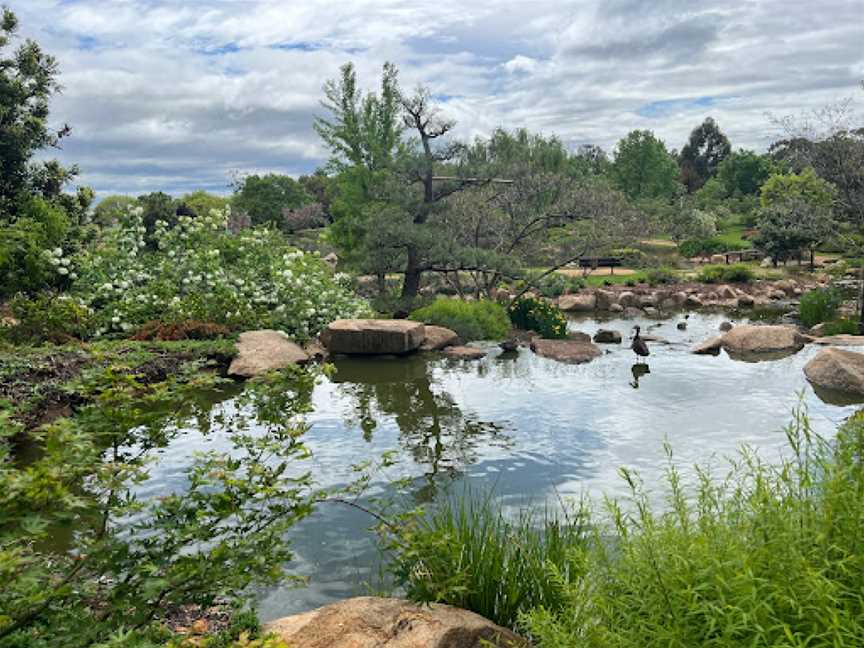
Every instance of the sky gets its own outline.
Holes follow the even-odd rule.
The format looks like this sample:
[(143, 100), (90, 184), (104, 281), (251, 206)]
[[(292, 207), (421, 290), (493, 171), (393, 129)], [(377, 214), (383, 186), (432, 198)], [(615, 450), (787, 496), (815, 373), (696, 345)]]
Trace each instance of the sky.
[(33, 38), (58, 59), (64, 91), (52, 104), (52, 122), (71, 124), (72, 133), (56, 156), (81, 168), (80, 183), (93, 186), (99, 194), (162, 191), (177, 195), (197, 189), (227, 193), (233, 173), (276, 172), (299, 176), (325, 163), (328, 154), (313, 129), (314, 116), (323, 114), (321, 85), (349, 60), (355, 64), (362, 86), (374, 90), (384, 61), (397, 63), (403, 89), (425, 84), (440, 102), (441, 112), (457, 121), (455, 136), (465, 139), (486, 135), (496, 127), (525, 128), (560, 137), (570, 148), (593, 143), (611, 152), (616, 142), (632, 129), (651, 129), (672, 148), (681, 149), (691, 129), (712, 115), (735, 146), (764, 150), (777, 132), (769, 117), (802, 113), (852, 96), (864, 108), (864, 0), (519, 0), (436, 0), (430, 3), (395, 0), (3, 0), (20, 18), (22, 37)]

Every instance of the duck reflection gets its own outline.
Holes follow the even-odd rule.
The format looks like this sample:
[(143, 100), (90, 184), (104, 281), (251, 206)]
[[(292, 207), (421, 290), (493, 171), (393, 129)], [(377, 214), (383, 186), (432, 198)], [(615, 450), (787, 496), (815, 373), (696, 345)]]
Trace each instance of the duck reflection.
[(646, 363), (636, 363), (631, 366), (631, 372), (634, 380), (628, 384), (635, 389), (639, 389), (639, 381), (645, 374), (650, 374), (650, 366)]

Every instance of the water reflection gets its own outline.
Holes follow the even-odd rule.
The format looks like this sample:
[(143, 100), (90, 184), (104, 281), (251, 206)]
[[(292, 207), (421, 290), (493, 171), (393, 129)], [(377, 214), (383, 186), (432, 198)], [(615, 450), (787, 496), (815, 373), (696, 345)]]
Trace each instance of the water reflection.
[(639, 382), (640, 378), (650, 373), (650, 366), (646, 363), (635, 363), (631, 368), (633, 379), (629, 384), (635, 389), (639, 389)]
[[(393, 420), (397, 426), (400, 444), (414, 462), (423, 468), (425, 481), (416, 496), (424, 502), (435, 496), (438, 477), (453, 478), (479, 458), (478, 447), (492, 444), (506, 448), (510, 443), (505, 424), (482, 420), (474, 414), (463, 412), (454, 397), (434, 381), (432, 365), (422, 356), (408, 358), (341, 359), (335, 363), (337, 371), (333, 379), (341, 398), (351, 404), (344, 423), (350, 427), (359, 423), (364, 441), (371, 442), (380, 421)], [(485, 377), (490, 368), (484, 363), (474, 364), (479, 378)]]

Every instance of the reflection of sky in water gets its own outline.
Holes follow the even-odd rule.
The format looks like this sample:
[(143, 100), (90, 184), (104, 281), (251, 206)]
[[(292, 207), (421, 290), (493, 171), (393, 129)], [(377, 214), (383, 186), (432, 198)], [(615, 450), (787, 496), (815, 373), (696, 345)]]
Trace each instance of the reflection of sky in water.
[[(523, 351), (502, 356), (496, 351), (480, 362), (462, 363), (436, 359), (428, 363), (419, 358), (350, 360), (341, 362), (335, 382), (324, 381), (314, 392), (315, 411), (307, 418), (312, 427), (306, 439), (314, 458), (307, 464), (322, 487), (344, 484), (352, 479), (351, 465), (367, 459), (374, 460), (387, 450), (400, 449), (404, 463), (382, 475), (369, 491), (373, 494), (385, 488), (387, 480), (408, 474), (418, 477), (415, 496), (421, 499), (436, 491), (429, 486), (467, 479), (472, 489), (492, 489), (509, 506), (517, 507), (532, 502), (554, 502), (558, 496), (627, 494), (617, 470), (623, 465), (636, 469), (649, 486), (657, 484), (665, 466), (662, 440), (669, 439), (678, 464), (709, 463), (717, 469), (745, 443), (757, 447), (766, 459), (776, 458), (786, 442), (783, 430), (802, 390), (815, 431), (828, 435), (854, 408), (823, 404), (808, 385), (801, 369), (818, 350), (814, 346), (780, 360), (757, 363), (734, 361), (726, 356), (695, 356), (689, 353), (690, 346), (716, 334), (722, 316), (692, 317), (687, 331), (678, 331), (672, 319), (649, 331), (652, 321), (642, 321), (643, 332), (665, 337), (672, 345), (651, 344), (650, 373), (641, 377), (635, 390), (631, 368), (636, 360), (625, 344), (602, 346), (610, 352), (586, 366), (563, 365)], [(276, 589), (262, 593), (260, 612), (265, 619), (304, 610), (342, 597), (365, 593), (363, 582), (376, 583), (378, 557), (369, 528), (373, 522), (365, 514), (338, 504), (323, 504), (313, 516), (297, 526), (292, 534), (296, 558), (289, 571), (310, 577), (310, 585), (302, 589)], [(190, 455), (197, 450), (224, 447), (225, 439), (216, 433), (207, 439), (192, 431), (173, 442), (153, 474), (152, 490), (180, 487)], [(591, 333), (601, 326), (628, 334), (634, 321), (576, 322), (574, 328)], [(231, 400), (218, 407), (232, 408)]]

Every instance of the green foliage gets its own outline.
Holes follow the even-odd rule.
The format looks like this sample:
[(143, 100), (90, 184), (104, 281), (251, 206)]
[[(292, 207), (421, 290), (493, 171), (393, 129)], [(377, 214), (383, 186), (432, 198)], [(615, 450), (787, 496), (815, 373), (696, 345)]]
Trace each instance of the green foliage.
[(203, 190), (198, 190), (184, 195), (180, 198), (180, 202), (191, 210), (197, 216), (209, 215), (214, 210), (220, 212), (224, 212), (230, 205), (230, 199), (207, 192)]
[(541, 516), (524, 510), (514, 519), (508, 519), (494, 506), (491, 496), (476, 497), (466, 493), (455, 499), (447, 498), (427, 515), (417, 515), (401, 522), (397, 527), (382, 527), (391, 560), (388, 568), (412, 600), (424, 603), (444, 603), (471, 610), (505, 627), (515, 627), (520, 616), (537, 607), (560, 609), (564, 604), (562, 584), (547, 577), (550, 572), (558, 574), (567, 582), (580, 576), (584, 566), (576, 557), (575, 549), (581, 545), (587, 534), (580, 511), (559, 518), (547, 512)]
[(246, 229), (234, 236), (227, 231), (227, 213), (195, 217), (180, 216), (176, 228), (169, 229), (163, 221), (156, 222), (153, 237), (154, 250), (147, 249), (141, 209), (128, 212), (120, 225), (107, 231), (99, 245), (82, 253), (76, 260), (80, 274), (73, 293), (95, 312), (97, 335), (128, 334), (147, 322), (155, 320), (171, 323), (195, 320), (223, 325), (232, 330), (244, 328), (276, 328), (302, 340), (315, 335), (332, 320), (367, 313), (369, 307), (353, 296), (347, 276), (335, 275), (317, 256), (300, 252), (290, 246), (281, 233), (263, 228)]
[(835, 230), (835, 223), (828, 209), (802, 198), (791, 198), (784, 201), (770, 203), (759, 212), (759, 233), (755, 241), (763, 251), (776, 262), (786, 260), (803, 249), (814, 249), (821, 241), (828, 239)]
[(533, 284), (537, 291), (543, 296), (549, 298), (553, 298), (558, 297), (568, 292), (575, 292), (585, 287), (585, 282), (580, 278), (570, 276), (557, 272), (552, 272)]
[(715, 478), (708, 468), (697, 468), (695, 482), (689, 486), (670, 458), (667, 473), (667, 497), (660, 512), (655, 510), (637, 476), (625, 469), (621, 473), (633, 492), (628, 501), (607, 503), (607, 524), (595, 523), (593, 540), (573, 547), (573, 560), (586, 566), (576, 579), (551, 570), (548, 577), (563, 588), (567, 601), (562, 607), (541, 606), (521, 618), (537, 645), (550, 648), (629, 646), (659, 647), (678, 646), (856, 646), (864, 643), (864, 560), (861, 548), (862, 526), (860, 508), (864, 482), (860, 451), (864, 438), (864, 419), (859, 413), (840, 429), (835, 442), (827, 442), (812, 433), (805, 415), (798, 413), (787, 431), (790, 451), (779, 466), (764, 463), (746, 448), (722, 478)]
[(762, 186), (769, 177), (778, 171), (776, 163), (768, 156), (741, 149), (726, 157), (720, 164), (717, 170), (717, 180), (725, 192), (726, 198), (738, 195), (758, 195)]
[(516, 328), (537, 332), (545, 339), (563, 339), (567, 337), (567, 321), (563, 313), (555, 306), (544, 300), (529, 295), (525, 295), (512, 303), (508, 309), (510, 320)]
[(834, 186), (816, 175), (812, 168), (807, 168), (799, 174), (774, 174), (763, 184), (760, 194), (760, 201), (763, 208), (787, 202), (793, 200), (800, 200), (815, 208), (829, 210), (834, 202), (836, 193)]
[(860, 332), (859, 323), (857, 320), (846, 318), (841, 318), (826, 323), (822, 335), (826, 336), (839, 335), (858, 335)]
[(0, 298), (6, 298), (19, 292), (34, 293), (42, 289), (67, 287), (74, 276), (74, 269), (68, 256), (68, 244), (67, 240), (71, 227), (68, 217), (63, 210), (39, 198), (30, 198), (22, 203), (19, 216), (13, 223), (0, 227)]
[[(162, 612), (185, 604), (212, 605), (215, 599), (226, 599), (239, 608), (248, 603), (254, 587), (282, 581), (291, 554), (285, 532), (310, 512), (317, 497), (312, 491), (310, 477), (297, 465), (310, 455), (301, 440), (305, 427), (300, 416), (308, 411), (316, 375), (296, 368), (248, 385), (238, 406), (217, 419), (225, 444), (192, 458), (183, 476), (166, 493), (140, 489), (162, 449), (187, 430), (191, 417), (196, 417), (203, 434), (209, 433), (209, 417), (197, 407), (195, 393), (218, 386), (218, 380), (194, 366), (161, 382), (150, 382), (118, 363), (84, 372), (74, 389), (85, 400), (73, 418), (60, 419), (29, 434), (38, 451), (28, 462), (19, 462), (6, 426), (0, 439), (0, 600), (0, 643), (13, 646), (81, 648), (104, 642), (126, 629), (157, 626)], [(61, 552), (47, 542), (58, 528), (76, 528)]]
[(665, 267), (647, 269), (644, 274), (646, 281), (652, 286), (660, 284), (673, 284), (679, 282), (679, 277), (674, 270), (675, 269)]
[(312, 198), (297, 181), (286, 175), (268, 174), (263, 176), (255, 175), (245, 176), (238, 182), (231, 202), (235, 211), (248, 214), (253, 225), (267, 225), (277, 228), (283, 228), (283, 211), (298, 208), (312, 202)]
[(617, 187), (631, 199), (658, 198), (670, 199), (675, 195), (678, 184), (677, 180), (679, 173), (678, 165), (666, 148), (665, 144), (650, 131), (633, 130), (619, 142), (615, 151), (615, 157), (611, 167), (611, 176)]
[(707, 283), (745, 283), (749, 282), (754, 278), (754, 274), (751, 268), (744, 264), (733, 264), (729, 265), (711, 265), (705, 266), (699, 271), (698, 280)]
[(622, 258), (622, 262), (625, 267), (635, 269), (647, 267), (650, 261), (649, 255), (641, 249), (627, 247), (625, 248), (619, 248), (612, 250), (610, 254)]
[(454, 298), (438, 297), (433, 303), (411, 312), (410, 319), (433, 325), (442, 326), (454, 330), (464, 342), (475, 340), (498, 340), (505, 337), (510, 328), (507, 314), (504, 308), (496, 302), (490, 300), (468, 301)]
[(801, 322), (806, 326), (811, 327), (817, 324), (830, 321), (835, 317), (837, 310), (842, 303), (843, 299), (841, 292), (834, 288), (823, 288), (811, 290), (803, 294), (800, 299), (799, 309)]
[(73, 340), (87, 339), (93, 332), (93, 314), (90, 309), (68, 296), (49, 293), (42, 293), (31, 299), (20, 294), (12, 299), (9, 304), (12, 315), (19, 322), (16, 326), (8, 328), (0, 328), (0, 338), (18, 344), (41, 344), (47, 342), (63, 344)]
[(137, 199), (130, 196), (122, 195), (110, 195), (101, 199), (93, 211), (93, 219), (95, 223), (103, 227), (107, 227), (118, 223), (123, 216), (133, 206), (137, 204)]
[(678, 249), (681, 255), (687, 258), (704, 257), (708, 257), (713, 254), (727, 251), (727, 248), (723, 241), (716, 238), (700, 239), (696, 238), (683, 241), (678, 245)]
[(681, 170), (681, 180), (691, 194), (695, 192), (717, 173), (718, 168), (731, 152), (731, 146), (727, 137), (720, 130), (713, 118), (707, 117), (702, 124), (691, 132), (689, 139), (679, 154), (679, 162)]

